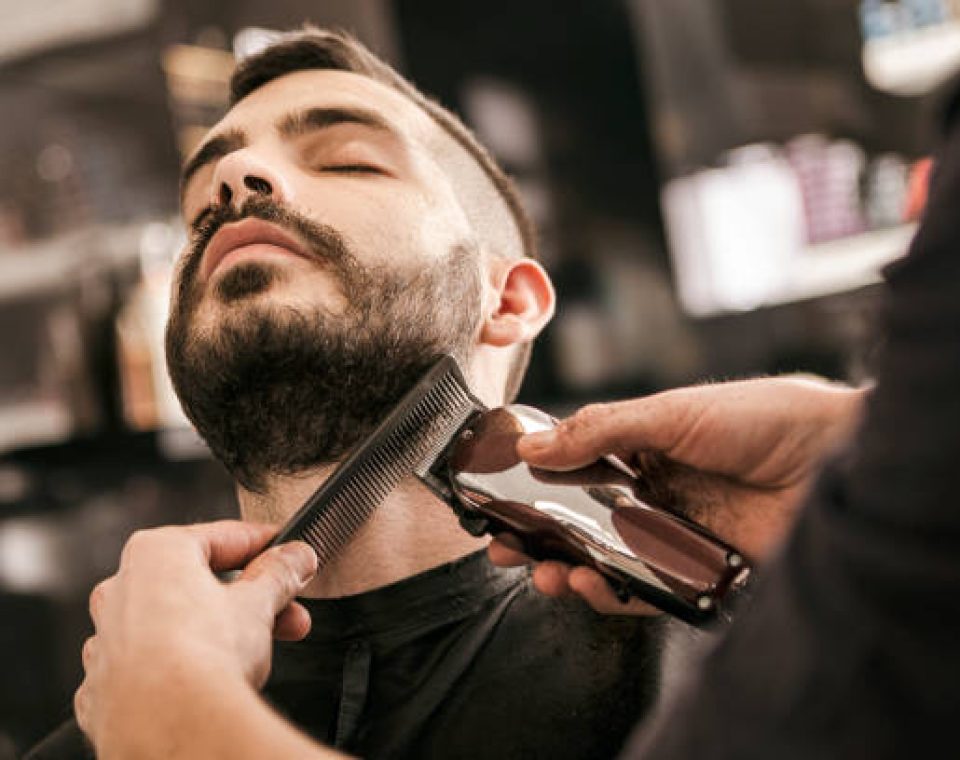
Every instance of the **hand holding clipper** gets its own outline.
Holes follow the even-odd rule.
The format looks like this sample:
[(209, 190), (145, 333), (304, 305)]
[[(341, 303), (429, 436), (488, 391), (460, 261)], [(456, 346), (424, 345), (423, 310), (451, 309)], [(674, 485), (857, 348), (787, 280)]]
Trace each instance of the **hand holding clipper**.
[(512, 533), (522, 540), (525, 552), (536, 559), (558, 559), (591, 567), (605, 576), (623, 600), (633, 595), (693, 624), (705, 622), (715, 615), (729, 592), (744, 584), (750, 572), (740, 552), (709, 533), (706, 529), (671, 511), (649, 505), (638, 496), (642, 481), (622, 462), (611, 455), (574, 471), (554, 472), (528, 466), (515, 451), (520, 435), (553, 427), (554, 419), (539, 410), (517, 404), (488, 411), (475, 416), (461, 431), (432, 471), (451, 486), (454, 499), (448, 500), (461, 517), (462, 525), (473, 533)]

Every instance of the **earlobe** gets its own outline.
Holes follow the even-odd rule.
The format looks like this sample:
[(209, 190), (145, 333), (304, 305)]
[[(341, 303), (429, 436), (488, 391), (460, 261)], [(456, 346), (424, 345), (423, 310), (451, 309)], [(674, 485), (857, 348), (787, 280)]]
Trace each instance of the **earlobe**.
[(553, 315), (555, 303), (555, 293), (550, 278), (541, 265), (532, 259), (525, 258), (503, 262), (503, 268), (498, 272), (497, 299), (494, 310), (486, 316), (480, 334), (480, 342), (497, 347), (504, 347), (529, 341), (537, 336)]

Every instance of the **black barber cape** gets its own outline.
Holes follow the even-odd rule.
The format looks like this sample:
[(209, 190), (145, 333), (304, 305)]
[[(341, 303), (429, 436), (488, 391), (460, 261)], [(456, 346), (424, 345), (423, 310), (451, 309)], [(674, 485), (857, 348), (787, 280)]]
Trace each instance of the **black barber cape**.
[[(302, 600), (314, 619), (311, 632), (304, 642), (277, 644), (266, 696), (280, 711), (320, 741), (368, 758), (548, 758), (552, 760), (611, 757), (621, 748), (637, 718), (645, 713), (653, 699), (658, 678), (659, 621), (645, 618), (614, 618), (596, 615), (579, 599), (556, 600), (542, 596), (532, 587), (528, 568), (495, 569), (481, 552), (371, 592), (333, 600)], [(29, 758), (92, 758), (73, 720), (31, 751)]]
[(791, 759), (960, 757), (960, 441), (960, 79), (946, 119), (946, 141), (937, 158), (928, 207), (908, 255), (887, 270), (888, 298), (883, 322), (885, 339), (864, 424), (847, 457), (828, 468), (801, 514), (783, 553), (763, 574), (751, 604), (743, 610), (681, 699), (634, 742), (626, 757), (648, 760)]

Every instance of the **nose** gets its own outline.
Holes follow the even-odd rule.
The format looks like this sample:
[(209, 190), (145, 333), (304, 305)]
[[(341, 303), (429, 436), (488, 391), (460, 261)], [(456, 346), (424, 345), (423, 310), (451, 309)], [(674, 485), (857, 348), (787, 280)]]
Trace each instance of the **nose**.
[(215, 205), (232, 205), (239, 209), (251, 195), (267, 197), (282, 204), (290, 203), (293, 199), (291, 187), (274, 164), (247, 147), (230, 153), (219, 161), (214, 172), (210, 201)]

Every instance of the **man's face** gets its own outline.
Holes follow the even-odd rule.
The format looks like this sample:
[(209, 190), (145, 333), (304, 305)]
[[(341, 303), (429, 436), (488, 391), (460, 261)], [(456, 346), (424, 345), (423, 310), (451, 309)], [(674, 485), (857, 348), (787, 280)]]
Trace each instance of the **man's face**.
[(475, 338), (480, 316), (480, 258), (476, 241), (436, 147), (443, 137), (431, 119), (404, 96), (363, 76), (333, 71), (305, 71), (283, 76), (248, 95), (214, 128), (186, 167), (182, 210), (193, 236), (179, 267), (167, 338), (168, 367), (185, 410), (215, 452), (246, 487), (261, 488), (265, 475), (290, 473), (335, 459), (372, 429), (386, 411), (438, 355), (451, 351), (465, 358)]

